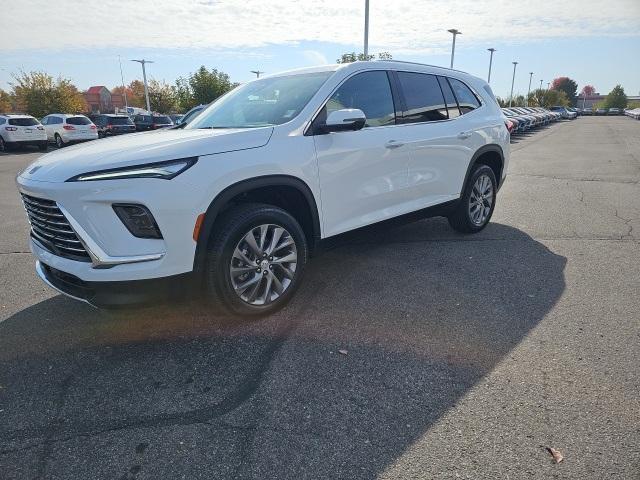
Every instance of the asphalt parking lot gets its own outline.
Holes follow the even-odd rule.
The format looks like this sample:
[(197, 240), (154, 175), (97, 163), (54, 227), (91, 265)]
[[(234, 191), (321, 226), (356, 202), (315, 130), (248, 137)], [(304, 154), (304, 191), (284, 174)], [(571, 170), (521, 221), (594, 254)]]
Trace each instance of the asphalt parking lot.
[[(14, 186), (14, 175), (41, 153), (34, 151), (0, 155), (0, 478), (5, 479), (433, 479), (568, 479), (640, 479), (640, 123), (624, 117), (585, 117), (513, 139), (509, 178), (500, 193), (492, 223), (478, 236), (456, 235), (441, 218), (359, 236), (313, 260), (298, 296), (283, 312), (258, 322), (238, 323), (191, 304), (106, 314), (56, 294), (37, 280), (27, 245), (27, 222)], [(556, 465), (545, 447), (559, 449), (565, 460)]]

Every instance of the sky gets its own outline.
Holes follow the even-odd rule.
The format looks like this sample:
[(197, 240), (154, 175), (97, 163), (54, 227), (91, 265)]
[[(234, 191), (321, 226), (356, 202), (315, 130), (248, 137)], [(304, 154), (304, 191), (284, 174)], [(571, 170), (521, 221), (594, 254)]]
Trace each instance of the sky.
[[(0, 46), (0, 88), (8, 90), (14, 74), (22, 71), (44, 71), (52, 75), (69, 78), (82, 90), (94, 85), (105, 85), (110, 88), (121, 84), (119, 56), (125, 83), (142, 78), (141, 66), (129, 60), (143, 58), (156, 62), (147, 66), (147, 76), (171, 83), (178, 77), (187, 76), (201, 65), (227, 72), (233, 81), (243, 82), (255, 77), (251, 70), (273, 73), (295, 68), (335, 62), (342, 52), (362, 51), (364, 26), (364, 0), (140, 0), (125, 2), (118, 0), (24, 0), (20, 1), (0, 0), (11, 4), (11, 9), (1, 8), (0, 24), (3, 40)], [(640, 95), (640, 0), (370, 0), (369, 52), (389, 51), (395, 59), (449, 67), (452, 35), (446, 31), (454, 27), (463, 33), (457, 37), (454, 67), (487, 79), (490, 47), (496, 48), (490, 82), (497, 96), (508, 97), (511, 88), (513, 61), (517, 61), (514, 94), (527, 92), (531, 72), (533, 90), (559, 76), (568, 76), (577, 81), (580, 90), (586, 84), (594, 85), (597, 92), (605, 94), (620, 83), (628, 95)]]

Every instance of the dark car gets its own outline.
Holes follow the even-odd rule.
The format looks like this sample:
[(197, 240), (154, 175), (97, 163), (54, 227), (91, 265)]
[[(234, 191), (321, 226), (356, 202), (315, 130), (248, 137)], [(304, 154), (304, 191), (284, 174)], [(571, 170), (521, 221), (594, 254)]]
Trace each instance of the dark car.
[(176, 125), (180, 125), (187, 124), (192, 120), (209, 105), (201, 104), (189, 110), (179, 121), (180, 122), (176, 122)]
[(610, 108), (607, 114), (610, 115), (619, 115), (621, 114), (621, 110), (618, 108)]
[(172, 121), (169, 116), (161, 115), (135, 115), (133, 119), (135, 126), (137, 131), (144, 131), (153, 130), (170, 127), (174, 125)]
[(109, 135), (114, 135), (132, 133), (136, 131), (136, 127), (132, 120), (127, 115), (107, 114), (101, 114), (96, 116), (92, 119), (98, 130), (98, 137), (103, 138)]

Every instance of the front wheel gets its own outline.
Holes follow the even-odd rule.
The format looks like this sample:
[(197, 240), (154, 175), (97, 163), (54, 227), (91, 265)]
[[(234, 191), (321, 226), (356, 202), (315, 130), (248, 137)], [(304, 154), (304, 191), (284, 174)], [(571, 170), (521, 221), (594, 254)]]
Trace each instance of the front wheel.
[(290, 300), (300, 283), (308, 255), (307, 240), (299, 223), (285, 210), (267, 204), (244, 204), (230, 209), (216, 224), (208, 245), (205, 285), (205, 295), (212, 305), (219, 306), (236, 315), (247, 316), (265, 315), (279, 310)]
[(464, 233), (474, 233), (478, 232), (486, 227), (490, 220), (494, 209), (497, 190), (497, 184), (494, 172), (491, 168), (482, 164), (475, 165), (465, 187), (459, 203), (454, 211), (448, 218), (449, 223), (454, 230)]

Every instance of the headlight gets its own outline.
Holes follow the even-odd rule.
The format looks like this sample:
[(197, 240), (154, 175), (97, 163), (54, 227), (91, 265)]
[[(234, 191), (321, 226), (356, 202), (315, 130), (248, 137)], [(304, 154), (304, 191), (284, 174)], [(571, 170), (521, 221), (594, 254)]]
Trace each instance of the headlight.
[(78, 175), (68, 179), (67, 182), (86, 181), (94, 181), (116, 179), (145, 178), (172, 179), (192, 166), (196, 163), (198, 157), (192, 157), (183, 159), (133, 166), (90, 172)]

